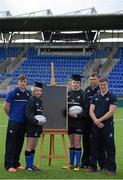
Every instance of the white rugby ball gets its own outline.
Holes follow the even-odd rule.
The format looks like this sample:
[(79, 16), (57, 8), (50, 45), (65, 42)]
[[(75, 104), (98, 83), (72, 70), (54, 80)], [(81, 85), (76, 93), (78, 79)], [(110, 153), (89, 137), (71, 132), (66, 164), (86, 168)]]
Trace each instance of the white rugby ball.
[(44, 124), (47, 120), (45, 116), (41, 115), (36, 115), (35, 118), (41, 123), (39, 124)]
[(74, 105), (76, 106), (72, 106), (69, 108), (69, 112), (70, 112), (77, 115), (81, 113), (83, 110), (84, 109), (80, 106)]

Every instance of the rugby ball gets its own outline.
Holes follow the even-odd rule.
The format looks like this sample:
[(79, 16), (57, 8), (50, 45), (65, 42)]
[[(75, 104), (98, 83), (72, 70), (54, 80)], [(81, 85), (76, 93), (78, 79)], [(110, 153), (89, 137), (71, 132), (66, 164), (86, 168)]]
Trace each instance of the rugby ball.
[(72, 106), (69, 108), (69, 112), (77, 115), (81, 113), (83, 110), (84, 109), (80, 106), (79, 106), (75, 105), (77, 106)]
[(38, 120), (40, 124), (44, 124), (47, 120), (45, 116), (41, 115), (37, 115), (35, 116), (36, 120)]

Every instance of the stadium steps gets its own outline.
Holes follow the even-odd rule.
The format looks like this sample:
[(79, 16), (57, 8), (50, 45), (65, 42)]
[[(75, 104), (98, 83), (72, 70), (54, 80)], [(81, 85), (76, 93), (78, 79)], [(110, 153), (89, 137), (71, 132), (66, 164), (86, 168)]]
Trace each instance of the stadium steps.
[(7, 67), (7, 72), (10, 73), (14, 72), (26, 59), (27, 58), (23, 58), (27, 50), (26, 48), (25, 50), (24, 50), (12, 61), (11, 62)]
[(8, 85), (9, 83), (12, 79), (12, 77), (7, 77), (0, 85), (0, 89), (4, 91), (7, 91), (8, 89)]
[(112, 70), (118, 62), (120, 60), (118, 59), (107, 59), (107, 60), (104, 65), (100, 68), (100, 74), (103, 74), (108, 75)]
[(89, 77), (91, 73), (92, 75), (92, 72), (98, 72), (100, 74), (108, 75), (119, 61), (119, 59), (113, 58), (115, 53), (116, 53), (117, 49), (118, 48), (113, 48), (113, 50), (109, 53), (108, 53), (106, 58), (96, 58), (92, 61), (90, 61), (90, 62), (85, 68), (85, 72), (84, 70), (83, 74), (85, 77), (85, 78), (82, 84), (83, 88), (86, 88), (89, 84)]
[(12, 74), (19, 66), (20, 68), (20, 65), (24, 62), (26, 58), (23, 58), (23, 57), (25, 54), (27, 50), (26, 48), (25, 50), (21, 51), (21, 53), (15, 58), (7, 58), (7, 60), (0, 65), (0, 71), (2, 68), (1, 74), (5, 74), (5, 77), (2, 82), (0, 86), (1, 90), (7, 90), (9, 86), (9, 84), (12, 79)]
[(13, 73), (19, 66), (20, 68), (20, 65), (27, 59), (25, 58), (19, 57), (21, 58), (17, 58), (13, 61), (7, 66), (7, 72), (9, 73)]
[(12, 58), (7, 58), (5, 61), (0, 64), (0, 72), (1, 74), (5, 72), (6, 72), (7, 65), (8, 66), (11, 62)]
[(17, 64), (20, 65), (20, 61), (21, 59), (24, 55), (27, 50), (26, 48), (25, 50), (21, 50), (21, 51), (15, 58), (14, 56), (12, 57), (8, 56), (0, 65), (0, 73), (3, 74), (1, 73), (12, 72), (10, 71), (14, 72), (17, 67)]
[(120, 59), (113, 58), (115, 53), (116, 53), (117, 49), (118, 48), (113, 48), (113, 49), (108, 56), (106, 61), (102, 67), (100, 69), (100, 74), (104, 74), (107, 75), (112, 71), (115, 66), (119, 61)]
[(102, 67), (104, 65), (107, 59), (105, 58), (95, 58), (94, 60), (90, 61), (90, 63), (86, 66), (85, 67), (85, 72), (84, 70), (83, 75), (87, 77), (91, 75), (89, 74), (92, 74), (92, 72), (98, 72), (101, 66)]

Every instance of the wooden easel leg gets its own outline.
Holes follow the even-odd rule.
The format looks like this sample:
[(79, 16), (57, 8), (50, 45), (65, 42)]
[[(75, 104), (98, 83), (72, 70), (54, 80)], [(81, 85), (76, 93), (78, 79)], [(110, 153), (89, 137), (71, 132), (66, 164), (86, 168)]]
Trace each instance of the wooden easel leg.
[[(55, 140), (55, 134), (50, 134), (50, 139), (49, 148), (49, 152), (48, 156), (45, 157), (48, 157), (49, 167), (51, 164), (52, 157), (53, 158), (64, 158), (66, 159), (67, 171), (70, 172), (69, 156), (68, 156), (66, 144), (65, 139), (65, 134), (60, 134), (62, 137), (63, 148), (64, 152), (64, 156), (60, 155), (56, 155), (55, 157), (55, 145), (54, 140), (55, 142), (54, 138)], [(42, 134), (41, 140), (41, 144), (39, 148), (40, 148), (39, 150), (39, 154), (37, 163), (37, 167), (40, 167), (40, 164), (43, 157), (43, 152), (44, 136), (47, 134)]]
[(65, 138), (64, 134), (62, 134), (62, 139), (64, 150), (65, 157), (66, 159), (67, 170), (69, 173), (70, 169), (69, 158), (68, 156), (67, 149), (66, 145)]
[(43, 152), (42, 154), (43, 150), (44, 139), (44, 135), (42, 135), (41, 140), (41, 145), (40, 146), (38, 159), (37, 163), (37, 167), (40, 167), (40, 165), (42, 158), (42, 156)]
[(53, 156), (55, 153), (55, 146), (54, 139), (54, 135), (53, 133), (52, 142), (53, 140), (52, 145), (53, 145), (52, 150)]
[[(54, 134), (50, 134), (50, 139), (49, 152), (49, 156), (52, 156), (54, 153)], [(49, 157), (49, 166), (51, 166), (51, 163), (52, 157)]]

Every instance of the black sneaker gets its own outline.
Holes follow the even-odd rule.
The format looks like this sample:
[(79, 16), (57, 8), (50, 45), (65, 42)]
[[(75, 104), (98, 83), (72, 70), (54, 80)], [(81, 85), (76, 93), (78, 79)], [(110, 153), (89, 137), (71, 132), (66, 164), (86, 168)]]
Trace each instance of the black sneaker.
[(89, 168), (89, 165), (85, 165), (81, 164), (80, 168), (86, 169)]
[(107, 171), (107, 173), (109, 176), (113, 176), (116, 175), (116, 172), (111, 171)]
[(88, 164), (81, 162), (80, 168), (84, 168), (85, 169), (89, 168), (89, 164), (87, 163)]
[(33, 172), (34, 171), (39, 171), (42, 170), (34, 165), (32, 167)]
[(86, 172), (91, 173), (98, 171), (95, 169), (93, 169), (89, 167), (90, 168), (86, 169)]
[(105, 168), (101, 168), (100, 167), (99, 172), (106, 172), (106, 169)]

